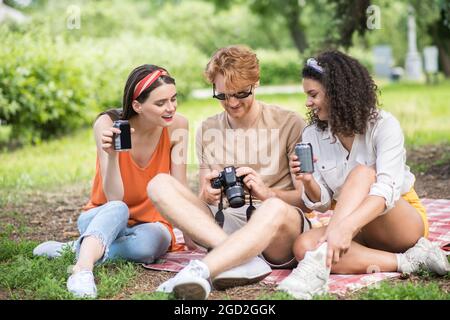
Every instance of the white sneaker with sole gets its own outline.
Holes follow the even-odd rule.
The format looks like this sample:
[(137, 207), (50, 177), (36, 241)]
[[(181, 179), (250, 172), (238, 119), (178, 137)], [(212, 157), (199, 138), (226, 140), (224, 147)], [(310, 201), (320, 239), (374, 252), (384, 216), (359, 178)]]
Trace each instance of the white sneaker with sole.
[(169, 294), (173, 292), (173, 287), (175, 283), (176, 280), (175, 277), (173, 277), (160, 284), (158, 287), (155, 291), (158, 292), (167, 293)]
[(277, 290), (285, 291), (293, 296), (297, 299), (301, 299), (310, 300), (315, 295), (328, 293), (328, 282), (330, 274), (330, 268), (326, 267), (327, 244), (323, 243), (320, 247), (313, 251), (306, 252), (304, 259), (300, 261), (297, 267), (293, 270), (291, 274), (278, 284)]
[(233, 268), (221, 273), (212, 280), (213, 287), (218, 290), (222, 290), (233, 287), (246, 285), (258, 282), (267, 276), (273, 271), (270, 267), (261, 257), (255, 257), (243, 264)]
[(415, 246), (409, 249), (404, 254), (397, 254), (398, 267), (398, 271), (405, 273), (412, 273), (418, 271), (421, 266), (425, 267), (428, 270), (436, 273), (442, 276), (443, 275), (450, 271), (450, 265), (444, 252), (439, 247), (423, 237), (418, 240)]
[(174, 292), (177, 299), (188, 300), (206, 300), (211, 290), (211, 286), (208, 280), (209, 276), (209, 271), (206, 265), (199, 260), (193, 260), (176, 275), (172, 278), (161, 284), (155, 291), (160, 292), (169, 293)]
[(95, 284), (94, 277), (92, 271), (84, 270), (71, 275), (67, 282), (67, 287), (68, 291), (72, 293), (75, 296), (79, 298), (96, 298), (97, 294), (97, 289)]
[(48, 241), (40, 244), (36, 247), (35, 247), (33, 251), (33, 255), (38, 256), (45, 256), (49, 258), (57, 258), (61, 256), (63, 251), (67, 248), (69, 248), (73, 253), (75, 250), (75, 241), (66, 242)]

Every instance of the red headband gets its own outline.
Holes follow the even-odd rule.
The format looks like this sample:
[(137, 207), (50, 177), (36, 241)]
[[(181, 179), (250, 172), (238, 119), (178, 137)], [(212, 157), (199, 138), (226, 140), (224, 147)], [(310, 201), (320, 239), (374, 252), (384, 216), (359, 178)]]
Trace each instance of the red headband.
[(138, 83), (135, 87), (135, 89), (133, 95), (133, 100), (137, 99), (143, 91), (150, 87), (152, 83), (153, 83), (162, 75), (167, 75), (167, 72), (163, 70), (159, 69), (149, 74), (141, 80)]

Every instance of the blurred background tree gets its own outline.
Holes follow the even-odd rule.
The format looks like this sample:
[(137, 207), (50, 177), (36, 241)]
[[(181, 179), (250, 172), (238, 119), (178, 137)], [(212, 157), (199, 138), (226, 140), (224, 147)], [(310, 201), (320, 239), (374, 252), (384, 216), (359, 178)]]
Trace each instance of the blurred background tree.
[[(245, 44), (256, 50), (261, 64), (261, 84), (298, 84), (299, 71), (304, 59), (324, 49), (335, 48), (347, 51), (372, 70), (373, 64), (372, 48), (376, 45), (387, 44), (391, 46), (395, 65), (403, 65), (407, 48), (407, 10), (410, 3), (417, 11), (418, 50), (428, 45), (435, 45), (439, 48), (440, 66), (442, 73), (450, 77), (450, 45), (449, 0), (314, 0), (96, 0), (3, 0), (4, 4), (21, 12), (28, 18), (26, 23), (0, 21), (0, 142), (14, 140), (18, 143), (38, 142), (90, 124), (96, 113), (112, 106), (120, 108), (123, 86), (130, 71), (139, 64), (152, 63), (166, 67), (177, 80), (177, 88), (181, 99), (187, 99), (193, 89), (207, 86), (201, 74), (208, 59), (217, 48), (233, 44)], [(379, 6), (381, 21), (379, 29), (368, 29), (367, 24), (369, 5)]]
[[(277, 18), (289, 32), (293, 44), (302, 56), (305, 51), (315, 52), (319, 49), (343, 48), (348, 49), (354, 44), (355, 38), (360, 37), (359, 45), (365, 44), (366, 48), (379, 42), (385, 42), (390, 38), (389, 44), (401, 43), (403, 51), (395, 50), (397, 60), (402, 63), (406, 45), (406, 14), (408, 5), (412, 5), (418, 14), (419, 46), (431, 43), (438, 46), (442, 70), (446, 76), (450, 78), (450, 0), (400, 0), (396, 1), (384, 0), (318, 0), (314, 1), (294, 0), (204, 0), (214, 3), (218, 10), (228, 10), (234, 5), (246, 5), (263, 20), (272, 24), (273, 18)], [(372, 5), (378, 6), (382, 15), (384, 27), (384, 31), (371, 32), (367, 26), (368, 14), (368, 8)]]

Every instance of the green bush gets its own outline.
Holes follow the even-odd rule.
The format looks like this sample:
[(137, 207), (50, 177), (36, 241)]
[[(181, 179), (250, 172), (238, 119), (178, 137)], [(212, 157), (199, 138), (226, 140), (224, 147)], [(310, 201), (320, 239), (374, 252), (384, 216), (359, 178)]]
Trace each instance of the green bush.
[(12, 127), (12, 136), (19, 138), (23, 141), (38, 141), (58, 134), (67, 132), (85, 123), (92, 115), (97, 106), (94, 92), (90, 90), (95, 84), (94, 79), (85, 69), (78, 53), (68, 49), (60, 38), (53, 40), (45, 34), (40, 32), (30, 32), (26, 34), (18, 34), (3, 27), (0, 31), (0, 59), (1, 63), (0, 68), (0, 118)]
[(256, 50), (257, 55), (260, 63), (261, 85), (280, 84), (292, 83), (299, 84), (300, 78), (300, 73), (303, 60), (298, 54), (297, 51), (292, 49), (292, 50), (275, 51), (271, 50)]
[(147, 63), (156, 64), (167, 68), (177, 81), (177, 86), (180, 97), (185, 97), (193, 87), (202, 86), (202, 72), (206, 59), (199, 51), (186, 45), (176, 44), (168, 40), (151, 37), (141, 37), (125, 34), (115, 38), (86, 38), (76, 42), (70, 42), (59, 36), (53, 36), (43, 28), (25, 31), (14, 31), (10, 28), (3, 26), (0, 30), (0, 62), (0, 119), (11, 128), (10, 136), (23, 143), (36, 142), (58, 135), (70, 132), (74, 129), (91, 123), (98, 112), (112, 106), (120, 107), (124, 83), (131, 70), (141, 64)]
[(169, 1), (155, 13), (154, 34), (192, 45), (209, 57), (218, 48), (235, 44), (244, 44), (254, 49), (261, 48), (278, 49), (291, 46), (291, 41), (286, 29), (281, 27), (282, 23), (274, 17), (269, 23), (252, 12), (247, 5), (238, 5), (232, 6), (227, 10), (217, 10), (212, 3), (204, 1)]
[[(143, 35), (153, 28), (154, 23), (153, 19), (147, 19), (151, 11), (152, 1), (134, 1), (112, 0), (98, 0), (94, 1), (88, 0), (48, 0), (47, 5), (40, 10), (36, 10), (33, 16), (35, 22), (50, 26), (53, 34), (64, 35), (67, 39), (74, 40), (79, 40), (87, 37), (91, 38), (110, 37), (116, 36), (124, 31), (131, 32), (136, 35)], [(75, 19), (77, 14), (79, 14), (79, 20)], [(79, 22), (79, 28), (74, 24)]]

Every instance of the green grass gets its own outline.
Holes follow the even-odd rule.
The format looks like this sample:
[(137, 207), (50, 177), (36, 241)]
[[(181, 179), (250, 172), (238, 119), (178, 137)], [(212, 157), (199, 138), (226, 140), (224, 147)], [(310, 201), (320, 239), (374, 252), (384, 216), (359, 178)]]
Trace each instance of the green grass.
[[(70, 268), (74, 264), (75, 258), (74, 253), (66, 250), (60, 258), (50, 260), (44, 257), (33, 257), (32, 252), (38, 242), (25, 240), (19, 241), (8, 239), (11, 229), (7, 230), (3, 230), (0, 239), (0, 287), (2, 291), (6, 291), (12, 299), (75, 299), (66, 289), (66, 284)], [(106, 263), (95, 268), (94, 273), (97, 282), (98, 294), (98, 298), (112, 298), (121, 292), (126, 286), (130, 284), (137, 274), (137, 266), (131, 262), (121, 261), (115, 261)]]
[(56, 187), (82, 181), (88, 181), (92, 178), (93, 168), (95, 168), (95, 155), (96, 149), (92, 134), (92, 130), (81, 130), (71, 135), (61, 139), (43, 143), (36, 146), (30, 146), (11, 152), (4, 152), (0, 153), (0, 190), (9, 190), (40, 189), (50, 187)]
[(418, 146), (428, 144), (437, 144), (450, 142), (450, 82), (446, 81), (437, 86), (426, 86), (415, 84), (398, 84), (387, 86), (382, 88), (382, 94), (380, 100), (383, 104), (383, 108), (391, 112), (399, 119), (405, 134), (407, 146)]
[[(280, 291), (278, 291), (274, 293), (265, 293), (258, 297), (258, 300), (295, 300), (294, 296), (293, 296), (288, 293)], [(325, 294), (321, 295), (315, 295), (312, 300), (334, 300), (338, 299), (332, 294)]]
[(154, 293), (136, 293), (132, 295), (131, 294), (130, 300), (172, 300), (174, 299), (174, 295), (160, 292), (156, 292)]
[(420, 284), (407, 283), (394, 285), (389, 283), (383, 282), (379, 287), (371, 288), (364, 293), (357, 296), (358, 299), (363, 300), (450, 300), (450, 294), (442, 291), (436, 283)]

